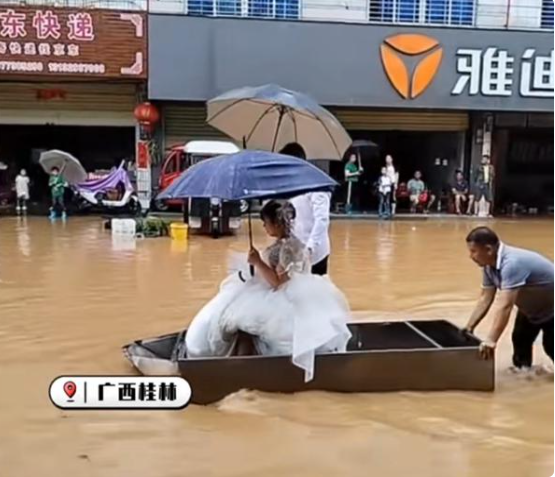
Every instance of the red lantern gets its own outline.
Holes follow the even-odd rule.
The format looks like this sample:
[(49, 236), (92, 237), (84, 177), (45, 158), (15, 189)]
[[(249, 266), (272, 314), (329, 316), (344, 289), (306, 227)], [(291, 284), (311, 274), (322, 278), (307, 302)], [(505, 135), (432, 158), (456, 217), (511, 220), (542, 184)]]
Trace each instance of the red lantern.
[(134, 115), (137, 120), (143, 128), (151, 133), (154, 127), (160, 120), (160, 115), (158, 109), (148, 101), (137, 106), (134, 111)]

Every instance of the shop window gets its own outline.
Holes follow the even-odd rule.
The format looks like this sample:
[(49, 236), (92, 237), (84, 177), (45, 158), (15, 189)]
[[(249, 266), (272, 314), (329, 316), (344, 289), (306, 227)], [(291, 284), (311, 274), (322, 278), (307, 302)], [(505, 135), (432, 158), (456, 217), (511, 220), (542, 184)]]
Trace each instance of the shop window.
[(276, 13), (275, 17), (285, 19), (296, 19), (300, 18), (299, 4), (299, 0), (275, 0), (276, 6)]
[(188, 0), (188, 14), (198, 16), (210, 16), (214, 15), (214, 4), (213, 0)]
[(541, 24), (542, 28), (550, 29), (554, 29), (554, 0), (542, 0), (542, 9)]
[(241, 0), (188, 0), (188, 14), (196, 16), (241, 16)]
[(386, 22), (414, 23), (418, 23), (419, 19), (420, 5), (420, 0), (370, 0), (370, 7), (369, 11), (370, 17), (370, 21), (382, 22)]
[(438, 24), (461, 25), (472, 25), (474, 17), (474, 0), (427, 0), (426, 17), (426, 21), (429, 23)]
[(236, 0), (217, 0), (216, 3), (216, 15), (221, 16), (241, 16), (241, 2)]
[(427, 18), (429, 23), (439, 24), (460, 25), (472, 25), (474, 17), (474, 0), (429, 0), (427, 6)]
[(446, 25), (473, 25), (474, 17), (475, 0), (369, 0), (369, 17), (370, 21), (387, 23), (426, 23)]
[(249, 0), (249, 16), (252, 17), (272, 18), (285, 19), (298, 19), (300, 16), (299, 0)]

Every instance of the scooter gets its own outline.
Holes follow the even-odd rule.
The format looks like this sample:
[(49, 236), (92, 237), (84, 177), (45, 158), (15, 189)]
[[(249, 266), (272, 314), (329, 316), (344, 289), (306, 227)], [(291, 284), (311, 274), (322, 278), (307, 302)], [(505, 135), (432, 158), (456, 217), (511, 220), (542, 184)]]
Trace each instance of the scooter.
[(102, 178), (90, 180), (78, 184), (73, 187), (78, 207), (82, 212), (92, 208), (99, 208), (113, 210), (127, 211), (135, 215), (141, 215), (141, 206), (136, 192), (125, 168), (125, 164), (123, 161), (119, 167)]

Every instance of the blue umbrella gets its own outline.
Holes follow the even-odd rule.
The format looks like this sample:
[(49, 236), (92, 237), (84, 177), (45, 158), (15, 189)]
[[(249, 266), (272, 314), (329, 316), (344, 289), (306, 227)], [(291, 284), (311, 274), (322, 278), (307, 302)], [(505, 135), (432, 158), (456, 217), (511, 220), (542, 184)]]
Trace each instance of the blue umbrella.
[[(224, 200), (239, 200), (285, 198), (317, 191), (332, 191), (338, 184), (324, 172), (307, 161), (290, 156), (262, 151), (245, 150), (235, 154), (215, 157), (200, 162), (185, 171), (166, 189), (157, 196), (157, 200), (196, 198), (218, 198)], [(252, 232), (250, 212), (249, 213), (249, 239), (252, 247)]]
[(218, 198), (224, 200), (238, 200), (284, 198), (314, 191), (332, 191), (338, 184), (324, 172), (307, 161), (290, 156), (262, 151), (252, 151), (246, 150), (235, 154), (216, 157), (202, 161), (188, 169), (166, 189), (157, 196), (157, 200), (196, 198)]

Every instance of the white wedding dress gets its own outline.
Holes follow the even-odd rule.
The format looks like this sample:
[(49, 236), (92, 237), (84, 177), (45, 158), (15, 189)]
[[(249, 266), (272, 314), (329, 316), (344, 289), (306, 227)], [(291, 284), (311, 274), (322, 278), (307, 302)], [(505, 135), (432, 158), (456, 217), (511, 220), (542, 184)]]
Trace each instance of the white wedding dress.
[(344, 352), (351, 335), (347, 325), (350, 315), (349, 306), (343, 294), (328, 278), (310, 274), (310, 268), (303, 245), (295, 236), (277, 241), (263, 252), (263, 260), (275, 269), (279, 266), (289, 275), (289, 280), (275, 290), (259, 275), (252, 277), (245, 271), (231, 274), (221, 284), (219, 293), (201, 309), (188, 328), (186, 337), (187, 357), (196, 358), (230, 355), (235, 342), (236, 332), (241, 331), (254, 335), (257, 351), (263, 355), (291, 355), (293, 363), (305, 371), (305, 382), (313, 379), (315, 353)]

